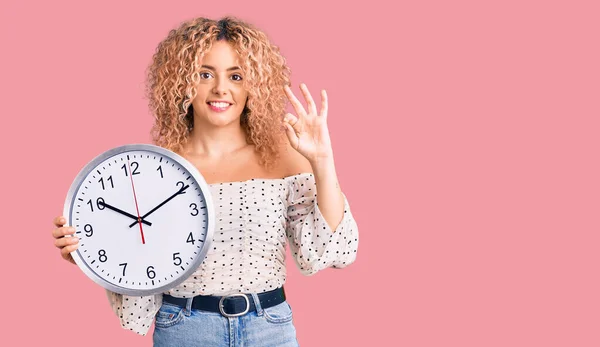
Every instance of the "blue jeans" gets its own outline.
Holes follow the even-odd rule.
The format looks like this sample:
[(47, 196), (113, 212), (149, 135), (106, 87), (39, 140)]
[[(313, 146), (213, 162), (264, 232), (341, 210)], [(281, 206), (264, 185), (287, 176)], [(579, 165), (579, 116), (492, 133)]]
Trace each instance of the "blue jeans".
[(278, 346), (287, 347), (298, 346), (295, 329), (292, 319), (292, 313), (290, 305), (286, 302), (264, 309), (260, 306), (256, 294), (252, 294), (257, 309), (243, 316), (229, 318), (223, 316), (219, 313), (191, 309), (191, 299), (189, 299), (186, 308), (181, 307), (164, 302), (156, 315), (154, 332), (153, 336), (154, 346), (160, 347), (171, 346), (186, 346), (218, 347), (223, 346), (234, 347), (247, 347)]

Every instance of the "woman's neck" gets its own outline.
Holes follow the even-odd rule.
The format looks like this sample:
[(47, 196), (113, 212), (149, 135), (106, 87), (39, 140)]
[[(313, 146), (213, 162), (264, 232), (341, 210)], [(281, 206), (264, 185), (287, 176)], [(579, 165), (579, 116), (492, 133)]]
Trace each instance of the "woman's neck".
[(184, 152), (188, 155), (197, 156), (201, 156), (211, 158), (224, 158), (237, 151), (248, 146), (246, 139), (246, 134), (243, 128), (238, 123), (234, 126), (224, 127), (194, 127), (190, 133), (186, 143)]

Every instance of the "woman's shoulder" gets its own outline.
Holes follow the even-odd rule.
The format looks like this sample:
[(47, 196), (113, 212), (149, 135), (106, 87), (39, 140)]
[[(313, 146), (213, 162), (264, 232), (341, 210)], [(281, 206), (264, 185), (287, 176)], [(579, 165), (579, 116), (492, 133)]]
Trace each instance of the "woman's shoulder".
[(287, 177), (296, 175), (302, 173), (313, 173), (313, 171), (309, 161), (297, 151), (288, 143), (280, 148), (279, 155), (280, 155), (278, 167), (283, 177)]

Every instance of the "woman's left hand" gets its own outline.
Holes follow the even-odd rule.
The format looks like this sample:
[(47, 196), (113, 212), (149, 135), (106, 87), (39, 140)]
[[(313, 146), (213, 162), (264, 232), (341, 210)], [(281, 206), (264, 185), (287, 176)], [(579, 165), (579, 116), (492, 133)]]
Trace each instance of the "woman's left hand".
[(288, 112), (284, 117), (284, 125), (286, 129), (286, 134), (291, 146), (312, 163), (316, 163), (320, 160), (332, 157), (332, 148), (327, 123), (327, 113), (328, 109), (327, 96), (325, 90), (321, 90), (321, 109), (319, 114), (310, 93), (305, 84), (301, 84), (300, 88), (307, 103), (307, 111), (303, 106), (288, 86), (284, 87), (286, 95), (294, 108), (298, 117)]

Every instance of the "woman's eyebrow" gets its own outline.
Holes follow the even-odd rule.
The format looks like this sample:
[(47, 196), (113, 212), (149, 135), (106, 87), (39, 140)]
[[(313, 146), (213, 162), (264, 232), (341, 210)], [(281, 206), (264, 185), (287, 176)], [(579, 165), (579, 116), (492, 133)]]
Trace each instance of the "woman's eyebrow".
[[(216, 70), (213, 66), (207, 65), (203, 65), (200, 67), (205, 68), (213, 71), (217, 71)], [(242, 69), (238, 66), (233, 66), (235, 67), (231, 67), (226, 70), (227, 71), (241, 70)]]

